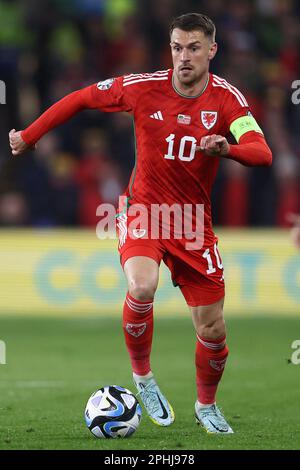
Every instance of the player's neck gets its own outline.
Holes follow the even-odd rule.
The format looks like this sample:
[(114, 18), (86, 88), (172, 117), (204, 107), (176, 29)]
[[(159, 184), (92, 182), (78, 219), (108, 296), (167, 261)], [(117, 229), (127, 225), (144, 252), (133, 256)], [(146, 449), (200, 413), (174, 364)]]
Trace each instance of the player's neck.
[(173, 78), (172, 80), (174, 89), (178, 94), (183, 95), (189, 97), (197, 97), (201, 95), (206, 89), (209, 81), (209, 72), (207, 72), (198, 82), (190, 85), (186, 85), (181, 83), (178, 79), (175, 74), (173, 74)]

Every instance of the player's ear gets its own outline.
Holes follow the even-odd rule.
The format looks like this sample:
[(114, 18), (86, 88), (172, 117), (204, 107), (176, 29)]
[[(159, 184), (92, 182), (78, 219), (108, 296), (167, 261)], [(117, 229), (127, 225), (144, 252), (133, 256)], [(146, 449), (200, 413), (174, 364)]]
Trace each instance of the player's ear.
[(216, 42), (212, 42), (210, 46), (209, 52), (208, 55), (209, 60), (212, 60), (215, 56), (217, 52), (218, 46)]

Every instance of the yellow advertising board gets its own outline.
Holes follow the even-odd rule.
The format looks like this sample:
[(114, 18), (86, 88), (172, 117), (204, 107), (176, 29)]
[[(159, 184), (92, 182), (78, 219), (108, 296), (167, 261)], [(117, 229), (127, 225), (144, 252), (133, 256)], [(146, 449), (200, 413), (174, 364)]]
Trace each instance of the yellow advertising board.
[[(18, 230), (14, 231), (2, 230), (0, 234), (0, 315), (20, 314), (25, 315), (42, 315), (47, 314), (59, 316), (70, 315), (84, 316), (95, 315), (121, 315), (122, 307), (126, 290), (126, 283), (119, 261), (116, 239), (99, 240), (94, 231), (74, 230)], [(272, 314), (281, 315), (300, 314), (300, 254), (292, 245), (287, 231), (216, 230), (219, 240), (219, 248), (225, 269), (226, 293), (226, 315)], [(172, 315), (188, 314), (188, 310), (178, 287), (173, 287), (168, 269), (162, 265), (159, 287), (156, 297), (155, 314)]]

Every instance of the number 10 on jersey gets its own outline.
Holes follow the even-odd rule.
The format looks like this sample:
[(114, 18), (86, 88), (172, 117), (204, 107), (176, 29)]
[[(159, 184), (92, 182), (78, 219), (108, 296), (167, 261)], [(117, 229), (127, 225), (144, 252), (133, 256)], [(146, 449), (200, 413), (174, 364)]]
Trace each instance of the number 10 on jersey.
[[(195, 137), (189, 136), (183, 136), (180, 141), (180, 145), (178, 154), (178, 158), (182, 161), (186, 161), (188, 162), (193, 160), (195, 156), (196, 149), (196, 145), (197, 141)], [(175, 138), (175, 134), (170, 134), (166, 139), (166, 140), (168, 144), (168, 148), (167, 152), (164, 156), (165, 159), (174, 160), (175, 160), (175, 155), (174, 157), (173, 153)], [(189, 147), (189, 155), (187, 155), (188, 151), (186, 147)], [(187, 146), (186, 143), (190, 143), (192, 145)]]

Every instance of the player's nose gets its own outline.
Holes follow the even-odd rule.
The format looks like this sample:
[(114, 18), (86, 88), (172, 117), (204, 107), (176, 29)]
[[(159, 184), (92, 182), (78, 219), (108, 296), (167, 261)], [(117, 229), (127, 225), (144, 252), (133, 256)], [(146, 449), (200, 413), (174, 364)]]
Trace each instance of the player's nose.
[(190, 60), (189, 53), (188, 49), (184, 48), (183, 47), (181, 54), (181, 61), (184, 62), (189, 62)]

